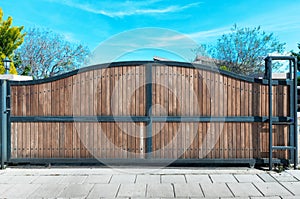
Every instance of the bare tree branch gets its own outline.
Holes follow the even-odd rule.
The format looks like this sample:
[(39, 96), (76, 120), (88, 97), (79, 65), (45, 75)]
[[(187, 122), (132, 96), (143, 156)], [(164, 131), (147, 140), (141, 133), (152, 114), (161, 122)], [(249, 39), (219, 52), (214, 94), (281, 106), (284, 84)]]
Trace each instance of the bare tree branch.
[(35, 79), (39, 79), (53, 76), (67, 72), (74, 69), (79, 68), (89, 54), (90, 53), (88, 48), (80, 44), (68, 42), (60, 35), (44, 29), (32, 28), (27, 31), (27, 35), (22, 46), (16, 51), (16, 55), (20, 58), (20, 64), (18, 64), (17, 69), (21, 75), (26, 69), (31, 68), (27, 75), (32, 75)]

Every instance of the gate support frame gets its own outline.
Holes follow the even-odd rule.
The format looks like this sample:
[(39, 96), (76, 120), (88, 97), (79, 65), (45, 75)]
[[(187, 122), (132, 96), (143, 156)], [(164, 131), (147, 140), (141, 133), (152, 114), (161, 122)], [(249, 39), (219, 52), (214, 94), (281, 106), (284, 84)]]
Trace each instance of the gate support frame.
[[(273, 150), (289, 150), (289, 154), (291, 161), (294, 165), (294, 169), (298, 168), (297, 167), (298, 161), (298, 146), (297, 113), (297, 58), (290, 56), (269, 56), (265, 58), (265, 76), (268, 80), (269, 104), (269, 126), (269, 170), (272, 170), (273, 166)], [(288, 122), (276, 122), (273, 120), (272, 111), (273, 94), (272, 91), (273, 86), (272, 73), (272, 60), (285, 60), (289, 61), (289, 74), (287, 78), (290, 83), (288, 84), (290, 89), (289, 90), (289, 117), (292, 119)], [(273, 125), (280, 125), (283, 124), (289, 124), (289, 141), (288, 146), (273, 146)]]
[(7, 80), (0, 80), (1, 87), (0, 108), (1, 119), (0, 121), (1, 131), (0, 135), (1, 153), (1, 169), (5, 169), (5, 162), (7, 162), (7, 134), (8, 130), (7, 123), (8, 125), (7, 114), (8, 113), (7, 106)]

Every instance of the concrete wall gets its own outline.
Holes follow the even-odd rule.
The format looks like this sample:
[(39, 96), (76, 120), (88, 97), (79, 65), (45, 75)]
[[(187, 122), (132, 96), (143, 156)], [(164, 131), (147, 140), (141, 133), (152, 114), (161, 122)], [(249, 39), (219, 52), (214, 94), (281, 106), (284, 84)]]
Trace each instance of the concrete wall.
[(21, 81), (26, 81), (34, 79), (31, 77), (33, 76), (26, 76), (18, 75), (6, 74), (2, 74), (4, 75), (0, 75), (0, 79), (5, 80)]

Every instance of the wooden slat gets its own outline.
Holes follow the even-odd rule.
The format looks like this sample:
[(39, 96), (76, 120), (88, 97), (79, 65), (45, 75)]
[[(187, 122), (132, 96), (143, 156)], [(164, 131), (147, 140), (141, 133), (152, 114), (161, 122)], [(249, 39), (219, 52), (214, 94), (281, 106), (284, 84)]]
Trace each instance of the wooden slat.
[[(53, 81), (55, 82), (51, 82), (51, 89), (50, 93), (51, 97), (51, 105), (50, 103), (51, 109), (51, 115), (54, 116), (58, 116), (59, 114), (59, 94), (60, 90), (59, 89), (59, 85), (58, 81)], [(48, 91), (47, 94), (46, 93), (45, 98), (48, 94)]]
[[(231, 98), (232, 98), (232, 83), (231, 78), (227, 78), (227, 99), (228, 103), (227, 110), (227, 114), (228, 116), (232, 116), (232, 106), (233, 102)], [(227, 150), (228, 158), (232, 158), (232, 125), (231, 123), (227, 123), (226, 127), (227, 133), (227, 140), (228, 146)]]
[(12, 86), (10, 87), (11, 91), (11, 115), (17, 115), (18, 99), (17, 99), (18, 97), (17, 86)]
[[(87, 73), (87, 78), (88, 78), (86, 86), (87, 94), (88, 95), (87, 100), (88, 107), (87, 114), (90, 115), (95, 115), (94, 106), (94, 80), (95, 82), (94, 75), (94, 71), (90, 71), (88, 72)], [(88, 124), (87, 135), (87, 157), (89, 158), (93, 158), (94, 156), (93, 157), (94, 141), (93, 143), (94, 135), (94, 131), (93, 124), (91, 123)], [(96, 121), (96, 118), (95, 119)]]
[[(193, 70), (193, 75), (192, 80), (193, 82), (194, 102), (196, 105), (197, 106), (195, 110), (194, 111), (194, 115), (200, 115), (199, 95), (199, 85), (198, 70), (194, 69)], [(194, 136), (192, 142), (192, 158), (194, 158), (198, 159), (199, 157), (199, 138), (198, 127), (198, 123), (193, 123), (192, 125), (192, 129)]]
[(73, 115), (74, 98), (73, 87), (73, 78), (71, 77), (67, 77), (69, 78), (64, 79), (64, 93), (63, 91), (64, 97), (63, 102), (65, 102), (61, 104), (64, 104), (64, 115), (67, 116)]
[[(212, 116), (217, 116), (218, 114), (218, 105), (219, 101), (218, 88), (219, 88), (218, 81), (218, 77), (216, 73), (211, 73), (211, 89), (212, 107)], [(218, 158), (220, 157), (219, 150), (220, 144), (218, 136), (219, 131), (218, 130), (218, 125), (217, 123), (213, 123), (212, 125), (213, 127), (213, 131), (211, 131), (212, 135), (211, 143), (212, 151), (212, 158)]]
[(22, 152), (22, 124), (20, 123), (15, 123), (16, 127), (15, 126), (16, 132), (15, 143), (16, 153), (16, 157), (22, 157), (21, 150)]
[(26, 107), (25, 105), (26, 103), (25, 98), (26, 100), (25, 95), (26, 90), (25, 92), (25, 86), (21, 86), (19, 87), (20, 91), (19, 99), (18, 101), (20, 102), (18, 102), (20, 105), (19, 109), (18, 107), (19, 113), (19, 115), (24, 116), (24, 111), (26, 111)]
[[(31, 134), (31, 138), (29, 139), (31, 139), (30, 152), (30, 157), (33, 158), (38, 158), (38, 133), (39, 135), (38, 128), (38, 124), (36, 123), (29, 123), (30, 127)], [(27, 130), (28, 132), (28, 129)]]
[(59, 155), (60, 149), (59, 151), (60, 143), (60, 139), (62, 139), (62, 137), (59, 130), (59, 123), (49, 123), (49, 127), (51, 128), (48, 130), (48, 134), (49, 132), (50, 129), (51, 133), (51, 137), (50, 140), (51, 140), (49, 144), (49, 148), (51, 151), (51, 158), (57, 158), (61, 156)]
[[(223, 102), (224, 100), (223, 109), (223, 115), (226, 116), (228, 115), (228, 107), (231, 102), (229, 101), (228, 100), (228, 78), (224, 76), (223, 79)], [(223, 158), (226, 159), (228, 158), (228, 127), (227, 123), (224, 123), (223, 126)]]

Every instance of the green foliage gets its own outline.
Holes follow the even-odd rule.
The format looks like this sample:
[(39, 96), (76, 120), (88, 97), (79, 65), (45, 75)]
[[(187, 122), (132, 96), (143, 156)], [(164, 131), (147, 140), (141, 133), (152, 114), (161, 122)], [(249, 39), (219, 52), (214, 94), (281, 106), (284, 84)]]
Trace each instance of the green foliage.
[[(15, 26), (12, 26), (12, 21), (13, 21), (12, 17), (8, 17), (8, 19), (7, 20), (3, 20), (3, 12), (1, 8), (0, 9), (0, 74), (4, 74), (6, 72), (5, 71), (2, 60), (6, 58), (7, 57), (11, 60), (12, 60), (14, 55), (13, 54), (16, 49), (23, 43), (25, 34), (22, 34), (23, 26), (19, 27)], [(13, 74), (17, 74), (17, 71), (15, 67), (13, 62), (11, 62), (10, 69), (10, 73)]]
[(220, 69), (226, 71), (230, 71), (230, 70), (227, 66), (223, 65), (219, 67)]
[(14, 59), (16, 61), (17, 65), (16, 64), (17, 69), (20, 74), (27, 74), (33, 76), (34, 79), (40, 79), (49, 77), (61, 74), (75, 69), (80, 67), (84, 61), (86, 57), (90, 53), (87, 47), (77, 43), (73, 43), (65, 40), (63, 36), (46, 29), (32, 28), (26, 31), (27, 33), (24, 42), (18, 50), (16, 51)]
[(260, 26), (253, 28), (238, 28), (237, 25), (234, 25), (230, 33), (224, 34), (218, 39), (217, 43), (213, 48), (209, 49), (209, 52), (212, 57), (218, 61), (216, 64), (220, 66), (226, 65), (230, 71), (241, 74), (247, 75), (260, 73), (264, 71), (264, 62), (263, 58), (269, 54), (276, 52), (281, 54), (284, 50), (285, 43), (280, 43), (277, 39), (272, 33), (268, 34), (266, 32), (262, 31)]
[[(298, 43), (299, 52), (298, 53), (294, 53), (296, 52), (291, 51), (292, 55), (297, 57), (297, 62), (298, 60), (297, 67), (299, 71), (300, 69), (300, 43)], [(300, 85), (299, 82), (298, 85)]]

